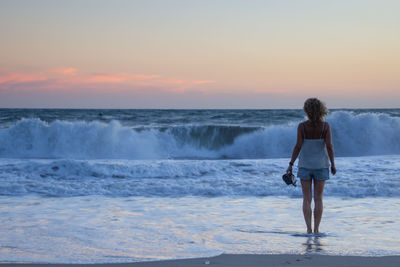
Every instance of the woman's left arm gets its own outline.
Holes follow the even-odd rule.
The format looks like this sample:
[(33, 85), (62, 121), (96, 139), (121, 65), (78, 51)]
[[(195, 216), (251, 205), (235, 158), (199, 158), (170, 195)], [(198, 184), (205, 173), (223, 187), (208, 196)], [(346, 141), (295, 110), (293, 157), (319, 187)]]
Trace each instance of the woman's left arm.
[(327, 127), (326, 129), (327, 131), (325, 139), (326, 146), (330, 162), (331, 162), (331, 172), (334, 176), (336, 174), (336, 170), (334, 158), (334, 150), (332, 142), (331, 129), (329, 123), (326, 122)]

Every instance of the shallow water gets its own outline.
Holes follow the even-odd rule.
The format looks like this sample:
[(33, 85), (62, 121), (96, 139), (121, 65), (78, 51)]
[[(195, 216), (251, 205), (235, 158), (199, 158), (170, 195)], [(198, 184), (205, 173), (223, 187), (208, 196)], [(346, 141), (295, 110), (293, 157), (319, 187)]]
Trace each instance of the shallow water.
[(34, 196), (26, 196), (19, 198), (1, 197), (0, 217), (3, 218), (0, 228), (0, 261), (10, 261), (78, 263), (127, 262), (160, 259), (182, 258), (217, 255), (223, 253), (301, 253), (318, 253), (332, 255), (351, 255), (376, 256), (400, 254), (400, 242), (398, 238), (400, 215), (397, 211), (400, 207), (400, 199), (373, 198), (349, 199), (331, 197), (325, 198), (325, 209), (321, 226), (321, 234), (317, 236), (305, 234), (305, 228), (301, 211), (301, 200), (285, 197), (226, 197), (206, 198), (202, 197), (160, 198), (137, 197), (115, 198), (93, 196), (62, 198), (45, 198)]

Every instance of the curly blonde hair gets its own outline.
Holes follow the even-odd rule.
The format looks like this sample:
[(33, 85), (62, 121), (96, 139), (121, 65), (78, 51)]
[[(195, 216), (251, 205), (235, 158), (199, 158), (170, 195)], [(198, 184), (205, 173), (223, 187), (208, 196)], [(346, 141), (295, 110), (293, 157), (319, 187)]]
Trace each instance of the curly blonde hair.
[(322, 121), (324, 117), (328, 114), (328, 110), (326, 106), (323, 102), (316, 98), (310, 98), (305, 101), (303, 109), (309, 119), (313, 124)]

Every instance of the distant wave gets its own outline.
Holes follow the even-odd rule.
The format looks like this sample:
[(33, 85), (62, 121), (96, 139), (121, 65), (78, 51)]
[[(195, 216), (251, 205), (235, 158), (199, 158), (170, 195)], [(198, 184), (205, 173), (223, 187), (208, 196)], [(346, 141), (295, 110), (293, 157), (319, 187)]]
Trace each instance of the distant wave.
[[(7, 158), (65, 158), (88, 159), (127, 159), (212, 158), (216, 159), (225, 158), (238, 159), (277, 158), (290, 156), (296, 137), (296, 124), (283, 124), (264, 127), (250, 127), (211, 125), (171, 126), (167, 127), (139, 128), (132, 128), (121, 125), (117, 120), (109, 123), (80, 121), (76, 122), (58, 121), (47, 123), (39, 119), (22, 119), (9, 128), (0, 129), (0, 157)], [(400, 118), (378, 113), (365, 113), (357, 115), (344, 111), (332, 112), (326, 119), (331, 124), (336, 156), (360, 156), (400, 154)]]

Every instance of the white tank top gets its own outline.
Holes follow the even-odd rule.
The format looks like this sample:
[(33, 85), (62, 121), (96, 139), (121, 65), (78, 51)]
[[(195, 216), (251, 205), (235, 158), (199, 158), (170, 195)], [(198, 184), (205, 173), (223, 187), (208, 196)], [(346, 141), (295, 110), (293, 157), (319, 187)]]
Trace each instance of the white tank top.
[(316, 169), (329, 168), (329, 159), (324, 138), (322, 136), (324, 131), (325, 123), (323, 123), (322, 133), (321, 134), (320, 139), (306, 139), (304, 130), (304, 140), (300, 152), (299, 156), (298, 167), (312, 169)]

